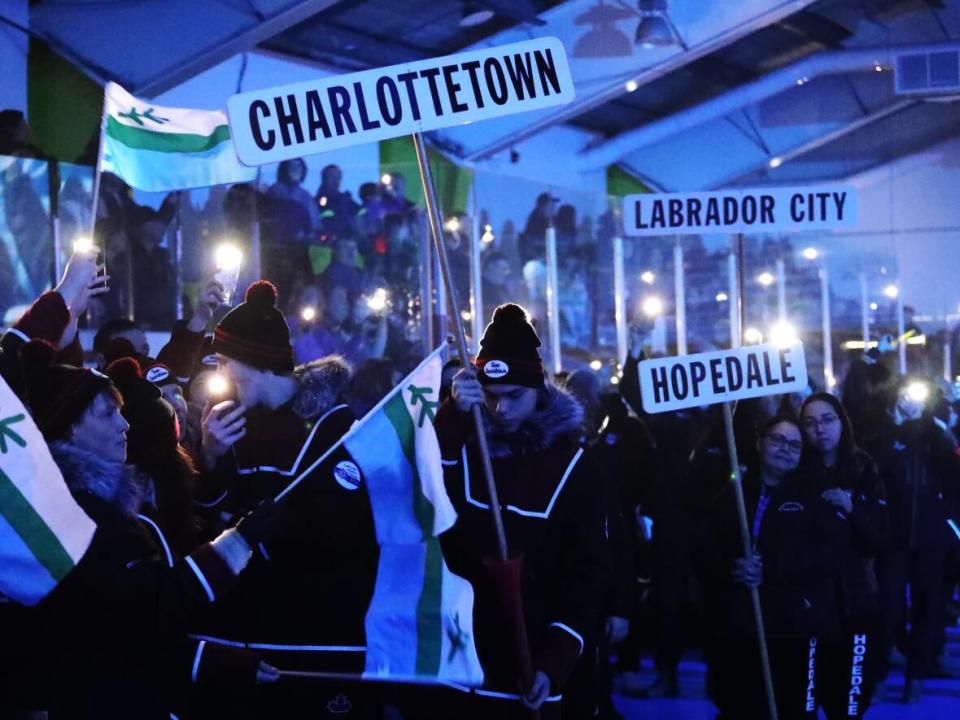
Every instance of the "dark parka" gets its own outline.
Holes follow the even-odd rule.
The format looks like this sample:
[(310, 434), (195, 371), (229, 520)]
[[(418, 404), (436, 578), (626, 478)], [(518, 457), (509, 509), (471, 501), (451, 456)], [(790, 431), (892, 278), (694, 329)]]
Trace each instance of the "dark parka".
[[(515, 433), (503, 434), (486, 418), (495, 479), (510, 552), (523, 554), (522, 598), (534, 669), (544, 671), (551, 679), (551, 695), (560, 694), (597, 625), (609, 572), (604, 533), (603, 484), (595, 477), (595, 465), (577, 442), (582, 420), (582, 408), (567, 394), (551, 386), (543, 390), (537, 410)], [(473, 435), (470, 415), (460, 412), (450, 399), (440, 409), (435, 422), (444, 462), (446, 489), (459, 515), (456, 525), (441, 538), (445, 556), (452, 571), (470, 580), (476, 592), (474, 618), (477, 649), (487, 678), (485, 686), (510, 694), (519, 691), (514, 649), (497, 608), (497, 595), (483, 566), (483, 558), (496, 558), (496, 546), (482, 466)]]
[[(256, 553), (235, 594), (204, 621), (201, 633), (213, 640), (252, 645), (280, 669), (331, 669), (362, 672), (365, 641), (364, 616), (373, 591), (379, 554), (369, 499), (361, 474), (341, 447), (315, 469), (285, 498), (284, 524)], [(246, 435), (221, 460), (204, 487), (204, 504), (224, 517), (233, 517), (255, 508), (263, 499), (275, 497), (311, 466), (348, 431), (356, 418), (340, 397), (351, 376), (350, 368), (341, 358), (333, 357), (300, 366), (294, 373), (300, 387), (290, 402), (274, 410), (253, 409), (246, 412)]]
[(184, 559), (177, 558), (156, 523), (137, 512), (149, 491), (146, 481), (129, 466), (106, 461), (66, 443), (53, 442), (50, 449), (73, 496), (97, 526), (91, 545), (76, 567), (40, 605), (27, 611), (25, 618), (36, 631), (37, 670), (42, 676), (40, 706), (50, 711), (52, 718), (114, 719), (153, 718), (168, 720), (190, 684), (223, 683), (252, 687), (260, 659), (254, 654), (230, 648), (210, 648), (186, 635), (191, 620), (235, 586), (236, 576), (210, 544), (203, 544)]

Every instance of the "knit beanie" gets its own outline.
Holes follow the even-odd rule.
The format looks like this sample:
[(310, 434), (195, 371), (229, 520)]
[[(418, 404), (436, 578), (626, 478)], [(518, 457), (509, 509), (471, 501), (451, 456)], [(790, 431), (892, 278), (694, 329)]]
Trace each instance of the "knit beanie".
[(538, 350), (541, 343), (523, 308), (515, 304), (504, 304), (495, 309), (491, 323), (485, 328), (476, 362), (480, 384), (507, 384), (539, 389), (544, 386), (545, 376), (542, 362)]
[(278, 372), (292, 372), (294, 366), (293, 351), (290, 341), (289, 327), (282, 313), (276, 308), (277, 292), (276, 287), (266, 280), (260, 280), (251, 285), (246, 292), (244, 302), (229, 312), (216, 326), (212, 351), (256, 368)]
[(177, 420), (172, 407), (162, 398), (160, 388), (156, 385), (143, 377), (142, 370), (137, 360), (128, 357), (117, 360), (107, 367), (106, 372), (120, 392), (123, 399), (121, 413), (131, 426), (127, 433), (128, 449), (128, 459), (134, 463), (154, 446), (176, 447), (178, 439)]
[(20, 350), (20, 356), (26, 388), (27, 400), (36, 424), (47, 441), (67, 438), (70, 429), (84, 414), (98, 394), (112, 387), (111, 379), (99, 372), (85, 368), (55, 364), (56, 349), (44, 341), (34, 340), (24, 345)]

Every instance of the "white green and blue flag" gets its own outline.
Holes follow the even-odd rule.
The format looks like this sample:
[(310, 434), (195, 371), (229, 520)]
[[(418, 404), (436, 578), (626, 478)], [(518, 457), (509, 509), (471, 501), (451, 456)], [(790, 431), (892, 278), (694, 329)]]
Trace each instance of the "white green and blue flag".
[(371, 502), (381, 552), (375, 589), (366, 617), (366, 677), (427, 678), (479, 687), (484, 677), (477, 654), (473, 633), (473, 589), (469, 582), (449, 571), (437, 536), (452, 526), (457, 516), (444, 487), (440, 449), (432, 422), (439, 404), (441, 373), (446, 347), (434, 352), (347, 434), (342, 442), (362, 471)]
[(72, 498), (41, 434), (21, 402), (4, 381), (0, 379), (0, 593), (19, 603), (32, 606), (42, 601), (77, 564), (90, 545), (96, 526)]
[(104, 87), (104, 111), (100, 170), (113, 173), (138, 190), (158, 192), (233, 183), (251, 182), (256, 179), (257, 169), (243, 166), (237, 159), (225, 112), (163, 107), (134, 97), (119, 85), (111, 82)]

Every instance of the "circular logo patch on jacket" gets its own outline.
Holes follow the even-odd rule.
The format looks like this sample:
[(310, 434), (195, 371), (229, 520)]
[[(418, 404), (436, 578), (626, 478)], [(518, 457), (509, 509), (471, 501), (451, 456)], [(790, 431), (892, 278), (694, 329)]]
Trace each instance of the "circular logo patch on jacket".
[(342, 461), (335, 466), (334, 471), (334, 475), (335, 479), (340, 486), (347, 490), (354, 491), (360, 488), (361, 480), (361, 474), (359, 469), (356, 464), (350, 461)]
[(499, 360), (491, 360), (484, 364), (483, 369), (484, 373), (489, 377), (493, 379), (497, 379), (506, 376), (509, 372), (509, 367), (507, 363)]

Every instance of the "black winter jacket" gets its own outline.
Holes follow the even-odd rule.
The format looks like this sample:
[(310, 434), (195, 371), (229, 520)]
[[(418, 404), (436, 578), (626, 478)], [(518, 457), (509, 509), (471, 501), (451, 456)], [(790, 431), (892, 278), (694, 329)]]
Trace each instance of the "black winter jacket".
[[(504, 436), (488, 421), (493, 469), (510, 552), (523, 555), (522, 598), (534, 669), (549, 675), (553, 694), (561, 692), (585, 646), (594, 638), (609, 570), (604, 535), (603, 481), (596, 479), (594, 464), (576, 441), (583, 415), (580, 406), (563, 392), (549, 386), (547, 403), (516, 432)], [(437, 411), (436, 426), (444, 463), (446, 488), (459, 517), (455, 526), (440, 538), (451, 571), (472, 582), (476, 595), (474, 622), (478, 653), (486, 675), (486, 687), (511, 694), (518, 691), (518, 675), (514, 649), (497, 606), (498, 595), (483, 566), (484, 558), (496, 557), (496, 546), (482, 466), (472, 435), (470, 416), (459, 411), (450, 399)]]

